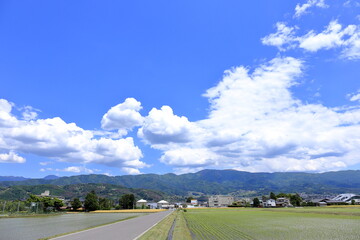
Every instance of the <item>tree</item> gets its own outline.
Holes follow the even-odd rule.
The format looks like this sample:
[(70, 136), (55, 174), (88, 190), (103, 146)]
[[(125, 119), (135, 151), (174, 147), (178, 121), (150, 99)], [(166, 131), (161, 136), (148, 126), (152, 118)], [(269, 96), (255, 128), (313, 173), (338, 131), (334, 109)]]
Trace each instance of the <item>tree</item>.
[(71, 205), (74, 211), (75, 210), (76, 210), (80, 208), (81, 206), (82, 208), (82, 204), (80, 200), (78, 199), (80, 198), (74, 198), (72, 202), (71, 200)]
[(110, 210), (112, 206), (112, 201), (110, 199), (104, 198), (99, 198), (99, 209), (102, 210)]
[(63, 201), (57, 198), (54, 198), (53, 201), (53, 206), (56, 210), (60, 211), (58, 210), (62, 210), (60, 208), (64, 206), (64, 205)]
[(133, 209), (135, 204), (135, 198), (134, 194), (125, 194), (121, 196), (119, 200), (119, 205), (121, 209)]
[(94, 211), (99, 209), (98, 197), (97, 196), (94, 190), (92, 191), (86, 195), (84, 205), (86, 211)]
[(59, 200), (61, 199), (46, 196), (42, 196), (30, 195), (30, 197), (25, 201), (28, 203), (34, 202), (35, 203), (41, 203), (41, 205), (43, 209), (43, 211), (48, 211), (52, 209), (60, 210), (60, 206), (61, 207), (64, 205), (62, 200)]
[(253, 201), (253, 207), (259, 207), (260, 205), (260, 200), (258, 198), (254, 198)]
[(299, 195), (299, 194), (296, 193), (296, 194), (290, 196), (290, 203), (294, 206), (300, 206), (302, 201), (302, 199)]
[(280, 193), (275, 197), (280, 198), (288, 198), (291, 196), (288, 196), (292, 194)]
[(276, 200), (277, 198), (275, 194), (276, 193), (271, 192), (269, 197), (271, 198), (269, 199), (273, 199)]
[(192, 197), (187, 197), (186, 201), (187, 203), (191, 203), (191, 200), (194, 198)]

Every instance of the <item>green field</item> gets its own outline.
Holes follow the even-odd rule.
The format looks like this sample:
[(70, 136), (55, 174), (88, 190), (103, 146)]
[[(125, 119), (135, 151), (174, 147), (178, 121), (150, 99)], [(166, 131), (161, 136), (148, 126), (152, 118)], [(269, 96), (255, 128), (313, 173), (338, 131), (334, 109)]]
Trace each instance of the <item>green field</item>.
[(306, 240), (331, 239), (337, 239), (341, 240), (350, 239), (360, 239), (360, 208), (282, 208), (280, 209), (192, 209), (184, 213), (188, 226), (193, 235), (193, 239), (278, 239), (302, 239)]
[[(345, 240), (360, 239), (360, 208), (348, 208), (311, 207), (307, 208), (286, 208), (264, 209), (242, 208), (198, 209), (188, 209), (187, 212), (179, 211), (175, 212), (160, 224), (149, 231), (142, 239), (166, 239), (176, 217), (175, 227), (173, 233), (173, 239), (219, 239), (223, 240), (230, 239), (263, 239), (280, 240), (297, 239), (310, 240), (333, 239)], [(156, 238), (151, 238), (150, 235), (157, 236)]]

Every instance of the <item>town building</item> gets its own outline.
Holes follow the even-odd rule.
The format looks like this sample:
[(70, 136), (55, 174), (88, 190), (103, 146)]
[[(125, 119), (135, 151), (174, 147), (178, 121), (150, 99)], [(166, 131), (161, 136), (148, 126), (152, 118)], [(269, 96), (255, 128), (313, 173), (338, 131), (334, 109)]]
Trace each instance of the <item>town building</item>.
[(157, 202), (157, 208), (160, 209), (166, 208), (169, 204), (170, 203), (164, 200), (160, 200), (162, 201)]
[(350, 204), (354, 203), (355, 204), (360, 204), (360, 195), (358, 195), (351, 193), (344, 193), (346, 194), (341, 194), (327, 201), (326, 200), (327, 204), (343, 204), (345, 203)]
[(286, 207), (293, 206), (290, 204), (290, 200), (288, 198), (280, 197), (282, 198), (277, 198), (276, 201), (276, 207)]
[(231, 206), (234, 201), (234, 197), (230, 196), (218, 195), (214, 195), (216, 196), (210, 196), (208, 201), (209, 207), (228, 207), (230, 204)]
[(139, 208), (144, 208), (142, 209), (147, 208), (147, 201), (143, 199), (141, 199), (136, 202), (136, 207)]
[(269, 199), (267, 200), (262, 203), (263, 207), (276, 207), (276, 200), (272, 199)]

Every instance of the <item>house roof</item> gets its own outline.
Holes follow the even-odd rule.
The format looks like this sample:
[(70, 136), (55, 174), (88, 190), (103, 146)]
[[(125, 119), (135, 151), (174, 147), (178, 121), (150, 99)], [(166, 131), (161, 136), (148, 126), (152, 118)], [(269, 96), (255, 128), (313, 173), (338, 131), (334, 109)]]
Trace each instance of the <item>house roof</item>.
[(168, 204), (168, 202), (164, 200), (162, 200), (157, 203), (161, 204)]
[(138, 203), (147, 203), (147, 201), (143, 199), (141, 199), (136, 202)]

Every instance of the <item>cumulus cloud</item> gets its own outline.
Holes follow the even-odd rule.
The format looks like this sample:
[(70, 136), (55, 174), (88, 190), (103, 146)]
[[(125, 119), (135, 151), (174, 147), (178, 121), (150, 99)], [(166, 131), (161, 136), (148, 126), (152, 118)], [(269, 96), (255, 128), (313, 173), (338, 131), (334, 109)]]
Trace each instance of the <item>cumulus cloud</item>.
[(307, 13), (308, 13), (307, 10), (312, 7), (314, 7), (327, 8), (328, 6), (329, 5), (325, 4), (325, 0), (308, 0), (307, 2), (301, 5), (299, 4), (297, 4), (295, 8), (295, 12), (294, 17), (297, 18), (298, 18), (303, 15)]
[(24, 158), (18, 155), (12, 151), (8, 152), (10, 153), (6, 153), (0, 154), (0, 163), (24, 163), (27, 161)]
[(193, 148), (174, 148), (176, 149), (169, 150), (164, 153), (161, 158), (161, 162), (177, 167), (185, 166), (186, 167), (199, 167), (212, 165), (216, 165), (216, 158), (217, 156), (213, 152), (206, 148), (199, 149)]
[[(124, 172), (127, 174), (134, 175), (141, 174), (140, 170), (136, 168), (123, 167), (122, 170)], [(111, 175), (106, 174), (106, 175), (111, 176)]]
[(142, 108), (140, 102), (133, 98), (127, 98), (124, 102), (113, 107), (103, 116), (101, 123), (102, 128), (106, 130), (112, 130), (116, 129), (120, 131), (123, 135), (126, 135), (127, 131), (132, 129), (137, 126), (141, 125), (143, 121), (143, 118), (139, 112)]
[(153, 108), (145, 119), (144, 123), (138, 132), (138, 136), (144, 139), (148, 143), (155, 145), (171, 143), (176, 143), (187, 142), (191, 140), (191, 135), (195, 130), (193, 124), (189, 122), (187, 118), (183, 116), (180, 117), (174, 114), (172, 108), (168, 106), (164, 106), (159, 109)]
[[(19, 119), (12, 115), (12, 104), (3, 99), (0, 102), (0, 150), (5, 151), (15, 151), (21, 153), (28, 153), (65, 162), (84, 163), (96, 163), (119, 168), (125, 167), (140, 168), (147, 166), (144, 162), (140, 161), (142, 157), (142, 152), (134, 143), (133, 139), (130, 137), (118, 139), (113, 139), (104, 137), (96, 138), (92, 131), (82, 129), (74, 123), (66, 123), (59, 117), (44, 119)], [(21, 162), (21, 158), (13, 154), (12, 157), (13, 161)], [(135, 102), (130, 100), (130, 104)]]
[(262, 39), (262, 43), (266, 45), (274, 46), (283, 51), (288, 49), (297, 47), (310, 52), (316, 52), (322, 49), (329, 49), (340, 48), (341, 52), (340, 56), (347, 59), (360, 59), (360, 25), (349, 25), (344, 27), (336, 20), (332, 20), (329, 24), (322, 32), (318, 33), (312, 30), (302, 36), (296, 36), (295, 33), (294, 27), (289, 27), (282, 23), (277, 23), (277, 32), (270, 34)]
[[(298, 84), (303, 72), (303, 64), (301, 60), (289, 57), (276, 58), (252, 70), (241, 66), (226, 71), (222, 80), (215, 87), (208, 89), (204, 95), (209, 99), (210, 107), (209, 116), (205, 119), (195, 122), (183, 121), (170, 121), (174, 124), (179, 124), (178, 128), (172, 125), (172, 129), (178, 129), (182, 126), (193, 126), (188, 128), (186, 141), (171, 142), (163, 140), (162, 145), (163, 154), (159, 161), (174, 167), (177, 172), (190, 171), (194, 169), (213, 168), (231, 168), (250, 171), (320, 171), (340, 169), (360, 163), (360, 106), (331, 108), (318, 104), (306, 104), (293, 96), (291, 89)], [(151, 125), (158, 126), (160, 133), (166, 132), (163, 117), (152, 118)], [(151, 145), (156, 147), (157, 141), (147, 141)], [(156, 110), (157, 114), (163, 115), (162, 110)], [(192, 129), (196, 129), (196, 134), (192, 134)]]

